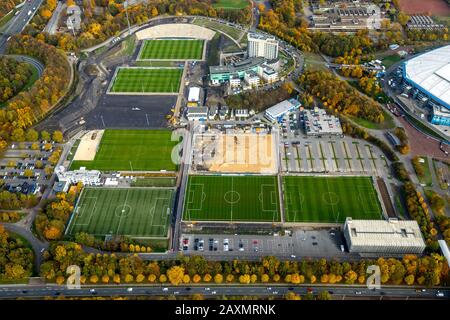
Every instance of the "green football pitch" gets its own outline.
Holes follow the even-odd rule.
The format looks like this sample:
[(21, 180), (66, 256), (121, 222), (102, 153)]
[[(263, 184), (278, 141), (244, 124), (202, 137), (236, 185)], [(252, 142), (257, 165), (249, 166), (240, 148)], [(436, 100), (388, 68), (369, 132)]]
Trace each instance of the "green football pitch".
[(249, 1), (245, 0), (216, 0), (212, 5), (214, 8), (219, 9), (230, 9), (228, 10), (235, 9), (241, 9), (245, 8), (249, 6)]
[(303, 176), (284, 176), (283, 181), (284, 203), (286, 213), (285, 218), (286, 222), (315, 222), (338, 223), (345, 221), (346, 217), (351, 217), (355, 219), (382, 219), (382, 210), (378, 199), (377, 194), (370, 177), (325, 177)]
[(204, 40), (145, 40), (139, 56), (138, 60), (150, 60), (154, 59), (171, 60), (198, 60), (202, 59), (204, 43)]
[(93, 161), (83, 161), (77, 160), (72, 162), (71, 169), (76, 170), (82, 167), (104, 171), (157, 171), (162, 170), (175, 171), (178, 166), (172, 162), (171, 155), (172, 151), (178, 141), (171, 141), (172, 132), (169, 130), (105, 130), (95, 157)]
[(123, 68), (125, 67), (120, 67), (116, 74), (109, 92), (118, 93), (177, 93), (179, 90), (183, 69), (179, 68), (155, 68), (133, 67)]
[(168, 228), (170, 223), (173, 204), (174, 189), (136, 188), (85, 188), (82, 192), (79, 199), (70, 222), (67, 233), (73, 235), (79, 232), (85, 232), (96, 236), (115, 235), (124, 235), (135, 238), (158, 237), (163, 238), (168, 236)]
[(184, 202), (184, 220), (195, 221), (246, 221), (265, 222), (280, 221), (278, 189), (276, 177), (272, 176), (190, 176), (188, 180), (188, 184)]

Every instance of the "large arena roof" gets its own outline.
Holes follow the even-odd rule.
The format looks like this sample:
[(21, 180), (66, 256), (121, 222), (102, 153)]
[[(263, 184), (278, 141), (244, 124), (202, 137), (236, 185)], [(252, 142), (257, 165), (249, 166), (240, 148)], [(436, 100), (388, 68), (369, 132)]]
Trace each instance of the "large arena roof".
[(431, 96), (437, 102), (450, 109), (450, 45), (448, 45), (423, 54), (409, 60), (404, 63), (404, 76), (407, 80), (415, 85), (420, 89)]

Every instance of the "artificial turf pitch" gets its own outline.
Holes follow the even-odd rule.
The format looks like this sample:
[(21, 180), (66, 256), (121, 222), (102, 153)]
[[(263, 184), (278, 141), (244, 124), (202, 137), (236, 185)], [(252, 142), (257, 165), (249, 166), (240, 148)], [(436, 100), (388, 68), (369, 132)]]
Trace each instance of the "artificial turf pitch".
[(202, 59), (204, 40), (144, 40), (143, 47), (140, 53), (138, 60), (150, 60), (154, 59), (163, 60), (198, 60)]
[(167, 237), (172, 210), (174, 190), (172, 189), (138, 188), (85, 188), (82, 193), (76, 206), (68, 228), (68, 234), (73, 235), (79, 232), (85, 232), (96, 236), (115, 235), (125, 235), (131, 237), (158, 237), (163, 238)]
[(283, 181), (285, 216), (286, 222), (311, 222), (340, 223), (345, 221), (346, 217), (351, 217), (355, 219), (382, 219), (382, 210), (378, 199), (377, 194), (370, 177), (325, 177), (303, 176), (284, 176)]
[(118, 69), (109, 92), (116, 93), (177, 93), (179, 90), (183, 69), (179, 68), (156, 68), (132, 67), (126, 68), (122, 67)]
[(244, 221), (267, 222), (280, 221), (279, 202), (277, 180), (275, 176), (203, 176), (189, 176), (184, 202), (184, 212), (183, 219), (187, 221)]
[(73, 161), (70, 169), (75, 170), (83, 166), (89, 169), (94, 169), (104, 171), (157, 171), (162, 170), (175, 171), (178, 167), (172, 162), (171, 155), (173, 149), (178, 142), (171, 140), (172, 131), (168, 130), (117, 130), (109, 129), (104, 132), (97, 152), (93, 161)]

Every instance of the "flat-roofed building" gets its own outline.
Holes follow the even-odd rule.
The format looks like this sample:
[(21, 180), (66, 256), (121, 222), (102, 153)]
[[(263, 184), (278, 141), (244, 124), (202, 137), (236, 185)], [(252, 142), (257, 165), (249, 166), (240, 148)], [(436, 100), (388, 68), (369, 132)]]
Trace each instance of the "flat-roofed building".
[(189, 121), (203, 121), (207, 120), (208, 116), (208, 108), (206, 107), (190, 107), (192, 108), (187, 108), (186, 116)]
[(258, 69), (266, 60), (262, 57), (253, 57), (247, 59), (221, 66), (209, 66), (210, 79), (213, 84), (219, 84), (229, 80), (233, 77), (238, 77), (243, 80), (246, 72), (253, 71), (258, 71)]
[(253, 87), (257, 87), (260, 83), (260, 78), (256, 72), (254, 71), (249, 71), (245, 73), (244, 78), (245, 82), (250, 86)]
[(396, 219), (382, 220), (354, 220), (348, 217), (345, 222), (344, 229), (344, 236), (346, 240), (349, 252), (365, 254), (421, 254), (424, 250), (426, 246), (421, 233), (418, 223), (414, 220), (404, 221), (400, 221)]
[(190, 107), (196, 107), (199, 105), (200, 97), (200, 93), (201, 89), (198, 87), (193, 87), (189, 88), (188, 98), (188, 102), (187, 105)]
[(297, 100), (292, 98), (292, 99), (285, 100), (269, 108), (265, 111), (265, 117), (269, 120), (273, 122), (280, 122), (284, 116), (288, 113), (297, 109), (301, 106), (301, 103)]
[(265, 82), (268, 83), (272, 83), (277, 81), (278, 79), (278, 72), (277, 72), (273, 69), (269, 67), (264, 67), (260, 68), (260, 75)]
[(278, 54), (279, 46), (278, 41), (272, 36), (267, 36), (262, 34), (254, 33), (248, 33), (247, 38), (248, 42), (247, 51), (249, 57), (263, 57), (267, 59), (274, 59), (278, 58)]
[(88, 170), (84, 167), (82, 167), (78, 170), (66, 171), (62, 165), (54, 169), (57, 176), (59, 182), (67, 182), (70, 184), (75, 184), (80, 182), (84, 185), (102, 185), (101, 179), (101, 175), (100, 171), (96, 170)]
[(342, 127), (338, 118), (332, 115), (327, 114), (325, 110), (318, 108), (312, 109), (304, 109), (301, 113), (303, 117), (303, 125), (305, 132), (308, 136), (335, 135), (343, 135)]

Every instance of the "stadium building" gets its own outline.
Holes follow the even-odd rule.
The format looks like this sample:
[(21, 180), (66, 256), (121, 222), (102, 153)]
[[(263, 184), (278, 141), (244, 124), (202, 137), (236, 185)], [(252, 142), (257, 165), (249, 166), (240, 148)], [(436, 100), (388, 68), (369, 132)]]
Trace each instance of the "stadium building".
[(450, 126), (450, 45), (448, 45), (423, 54), (409, 60), (403, 63), (403, 72), (404, 86), (414, 98), (420, 101), (422, 105), (429, 106), (432, 111), (430, 121), (434, 124)]
[(344, 227), (344, 236), (348, 246), (349, 252), (363, 254), (390, 254), (394, 255), (405, 254), (420, 254), (424, 251), (426, 246), (417, 222), (413, 220), (409, 221), (400, 221), (396, 219), (382, 220), (354, 220), (351, 218), (347, 218)]

